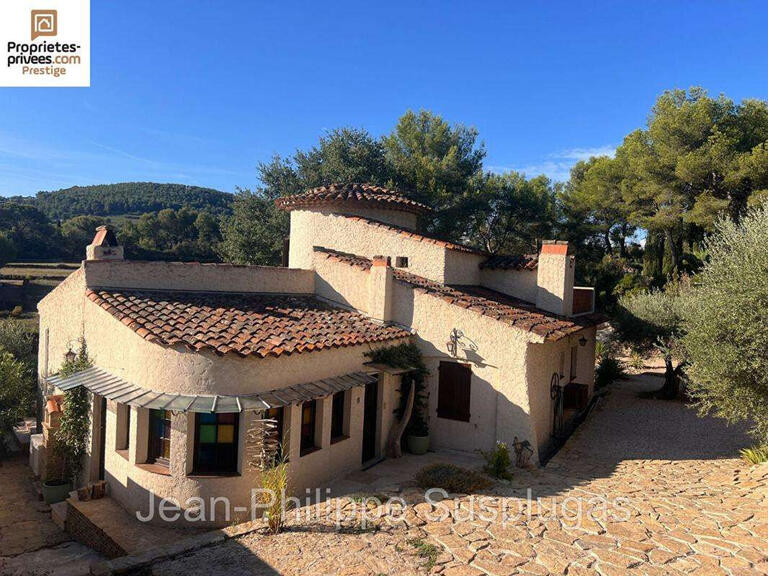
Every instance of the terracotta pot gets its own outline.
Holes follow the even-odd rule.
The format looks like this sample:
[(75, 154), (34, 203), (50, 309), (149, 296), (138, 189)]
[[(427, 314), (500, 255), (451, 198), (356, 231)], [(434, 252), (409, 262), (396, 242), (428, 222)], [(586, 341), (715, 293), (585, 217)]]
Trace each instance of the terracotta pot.
[(423, 455), (428, 451), (429, 447), (429, 436), (417, 436), (409, 435), (406, 437), (406, 441), (407, 447), (409, 452), (416, 455)]
[(44, 500), (47, 504), (51, 504), (63, 501), (67, 499), (71, 490), (71, 484), (69, 481), (61, 480), (50, 480), (42, 483), (42, 492)]

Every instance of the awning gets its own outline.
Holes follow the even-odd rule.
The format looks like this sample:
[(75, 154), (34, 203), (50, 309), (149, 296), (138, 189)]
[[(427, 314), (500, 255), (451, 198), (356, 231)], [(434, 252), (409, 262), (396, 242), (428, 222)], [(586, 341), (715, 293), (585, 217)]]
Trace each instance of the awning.
[(95, 366), (65, 377), (57, 375), (47, 378), (46, 383), (65, 391), (83, 386), (93, 393), (121, 403), (137, 407), (152, 409), (161, 409), (184, 412), (221, 413), (235, 413), (247, 410), (261, 410), (301, 403), (374, 382), (377, 378), (376, 374), (361, 372), (355, 372), (335, 377), (318, 380), (257, 394), (233, 396), (223, 395), (188, 395), (158, 392), (139, 387)]

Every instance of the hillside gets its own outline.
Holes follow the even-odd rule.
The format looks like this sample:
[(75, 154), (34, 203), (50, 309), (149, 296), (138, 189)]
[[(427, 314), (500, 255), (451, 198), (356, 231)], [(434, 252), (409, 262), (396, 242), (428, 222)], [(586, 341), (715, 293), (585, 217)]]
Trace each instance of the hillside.
[(228, 212), (233, 198), (231, 194), (212, 189), (178, 184), (166, 184), (147, 182), (129, 182), (115, 184), (79, 186), (48, 192), (40, 192), (34, 197), (15, 197), (6, 199), (33, 205), (51, 219), (65, 219), (80, 215), (110, 216), (154, 212), (167, 208), (179, 209), (184, 206), (197, 210), (206, 210), (214, 214)]

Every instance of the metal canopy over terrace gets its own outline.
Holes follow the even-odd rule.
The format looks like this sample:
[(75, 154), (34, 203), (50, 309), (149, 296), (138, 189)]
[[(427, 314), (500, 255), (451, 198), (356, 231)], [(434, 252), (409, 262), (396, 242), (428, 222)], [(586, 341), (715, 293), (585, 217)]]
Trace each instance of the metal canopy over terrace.
[(340, 376), (323, 379), (257, 394), (241, 395), (188, 395), (158, 392), (142, 388), (128, 382), (98, 367), (94, 366), (69, 376), (52, 376), (46, 379), (46, 383), (65, 391), (83, 386), (93, 393), (117, 402), (137, 407), (152, 409), (161, 409), (184, 412), (213, 413), (236, 413), (248, 410), (261, 410), (301, 403), (330, 395), (334, 393), (365, 385), (376, 381), (376, 374), (362, 372), (353, 372)]

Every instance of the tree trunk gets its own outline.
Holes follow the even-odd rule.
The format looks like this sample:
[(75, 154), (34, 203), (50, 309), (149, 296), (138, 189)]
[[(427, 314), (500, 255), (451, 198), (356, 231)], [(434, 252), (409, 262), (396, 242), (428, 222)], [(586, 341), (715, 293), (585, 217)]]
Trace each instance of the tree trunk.
[(407, 402), (401, 419), (391, 430), (387, 446), (387, 456), (390, 458), (398, 458), (402, 457), (402, 451), (401, 442), (402, 436), (410, 420), (415, 400), (415, 382), (411, 382), (409, 388)]
[(673, 365), (672, 357), (669, 355), (665, 355), (665, 365), (664, 384), (658, 393), (660, 397), (667, 399), (677, 399), (680, 395), (680, 388), (679, 379)]
[(678, 246), (675, 241), (671, 229), (665, 229), (665, 235), (666, 243), (669, 247), (673, 270), (675, 273), (679, 272), (680, 256)]
[(620, 257), (626, 258), (627, 254), (626, 245), (627, 225), (625, 223), (621, 228), (621, 232), (618, 239), (619, 243)]
[(608, 254), (612, 254), (612, 246), (610, 240), (610, 229), (604, 232), (604, 239), (606, 246), (606, 250)]

